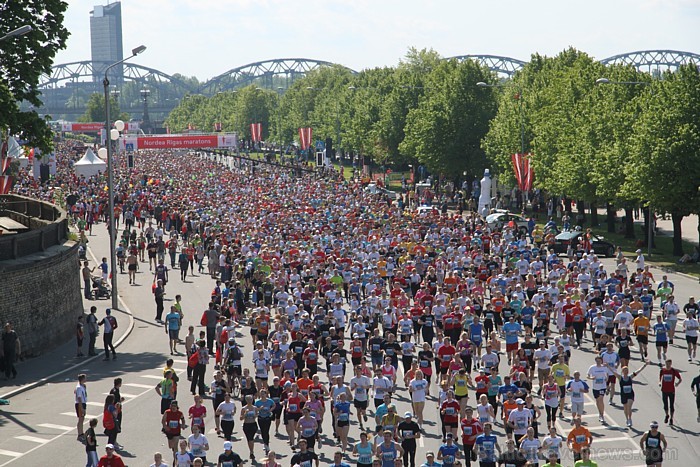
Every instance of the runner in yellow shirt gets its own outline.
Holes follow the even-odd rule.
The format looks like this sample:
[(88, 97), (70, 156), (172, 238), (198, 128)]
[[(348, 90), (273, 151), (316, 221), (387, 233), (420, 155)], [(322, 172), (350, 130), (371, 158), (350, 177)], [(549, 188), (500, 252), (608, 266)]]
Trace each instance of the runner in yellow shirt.
[(562, 414), (564, 409), (566, 396), (566, 384), (569, 379), (570, 373), (569, 366), (564, 361), (564, 356), (559, 354), (558, 362), (551, 366), (550, 373), (553, 377), (560, 391), (559, 408), (559, 413)]

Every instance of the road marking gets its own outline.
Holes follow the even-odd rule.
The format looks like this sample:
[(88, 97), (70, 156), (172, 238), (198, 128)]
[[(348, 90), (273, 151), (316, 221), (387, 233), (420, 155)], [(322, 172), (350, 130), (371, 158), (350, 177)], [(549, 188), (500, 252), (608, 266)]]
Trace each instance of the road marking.
[(163, 377), (162, 376), (152, 375), (138, 375), (142, 378), (143, 378), (153, 379), (161, 381), (163, 380)]
[(49, 440), (47, 439), (35, 437), (33, 436), (23, 435), (21, 436), (16, 436), (15, 439), (16, 439), (33, 442), (41, 444), (46, 444)]
[(85, 403), (89, 406), (104, 407), (104, 404), (99, 402), (94, 402), (88, 401), (90, 402)]
[(20, 453), (12, 451), (0, 449), (0, 455), (13, 457), (16, 458), (23, 455), (23, 453)]
[[(60, 414), (62, 415), (74, 417), (77, 417), (75, 412), (64, 412)], [(99, 416), (95, 415), (91, 415), (86, 413), (85, 415), (85, 419), (97, 418)]]
[(47, 424), (39, 424), (38, 426), (40, 427), (59, 430), (62, 431), (69, 431), (75, 428), (76, 427), (71, 427), (60, 425), (45, 423)]
[[(135, 383), (125, 383), (122, 385), (126, 386), (139, 388), (146, 389), (152, 389), (153, 387), (154, 386), (141, 384)], [(158, 378), (161, 379), (163, 378)]]
[(597, 444), (603, 442), (615, 442), (619, 441), (630, 440), (630, 438), (626, 436), (622, 436), (624, 437), (620, 437), (608, 438), (609, 437), (594, 438), (594, 442)]
[[(139, 396), (131, 394), (130, 394), (122, 392), (121, 391), (121, 396), (128, 399), (129, 398), (134, 398)], [(101, 393), (104, 395), (110, 395), (110, 393), (108, 392), (106, 393)]]

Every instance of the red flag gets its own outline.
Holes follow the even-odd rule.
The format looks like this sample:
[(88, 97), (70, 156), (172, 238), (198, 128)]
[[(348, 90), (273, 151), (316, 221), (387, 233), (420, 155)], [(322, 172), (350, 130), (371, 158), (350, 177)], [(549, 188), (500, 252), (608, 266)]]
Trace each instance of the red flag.
[(525, 177), (523, 191), (531, 191), (534, 179), (534, 171), (532, 167), (531, 160), (532, 154), (528, 153), (527, 157), (524, 158), (525, 162), (525, 173), (524, 171)]
[(522, 186), (524, 178), (522, 168), (522, 163), (523, 155), (518, 153), (512, 155), (512, 161), (514, 169), (515, 177), (518, 185), (522, 190)]
[(7, 151), (8, 153), (8, 145), (7, 141), (0, 143), (0, 175), (3, 175), (9, 167), (12, 160), (12, 158), (8, 156)]
[(512, 155), (512, 161), (515, 175), (519, 188), (523, 191), (531, 191), (534, 179), (534, 173), (531, 166), (530, 159), (531, 154), (524, 155), (516, 153)]
[(8, 194), (10, 191), (13, 185), (13, 179), (12, 177), (7, 175), (2, 175), (4, 176), (0, 176), (0, 194)]
[(262, 124), (260, 123), (252, 123), (250, 124), (251, 134), (251, 138), (253, 142), (260, 142), (261, 140), (262, 128)]
[(34, 156), (35, 150), (33, 147), (29, 152), (27, 157), (30, 164), (33, 163)]
[(302, 150), (308, 149), (311, 143), (312, 137), (312, 127), (307, 127), (305, 128), (299, 128), (299, 132), (300, 144)]

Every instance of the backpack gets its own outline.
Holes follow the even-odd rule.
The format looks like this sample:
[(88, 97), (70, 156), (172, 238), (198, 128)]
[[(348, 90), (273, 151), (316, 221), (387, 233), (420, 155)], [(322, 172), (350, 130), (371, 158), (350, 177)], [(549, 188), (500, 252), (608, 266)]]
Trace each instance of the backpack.
[(188, 359), (188, 367), (193, 368), (198, 364), (199, 360), (199, 352), (197, 351), (192, 354)]
[(241, 360), (242, 356), (242, 354), (240, 348), (236, 345), (230, 349), (231, 351), (229, 355), (229, 360), (232, 362)]

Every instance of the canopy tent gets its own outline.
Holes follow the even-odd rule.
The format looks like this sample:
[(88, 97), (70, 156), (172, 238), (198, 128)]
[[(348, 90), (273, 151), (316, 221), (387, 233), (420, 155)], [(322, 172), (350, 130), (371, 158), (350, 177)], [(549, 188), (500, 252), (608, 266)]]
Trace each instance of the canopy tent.
[(82, 175), (86, 177), (90, 177), (101, 172), (104, 173), (106, 170), (106, 163), (96, 156), (92, 149), (88, 148), (84, 156), (74, 164), (74, 169), (77, 175)]

